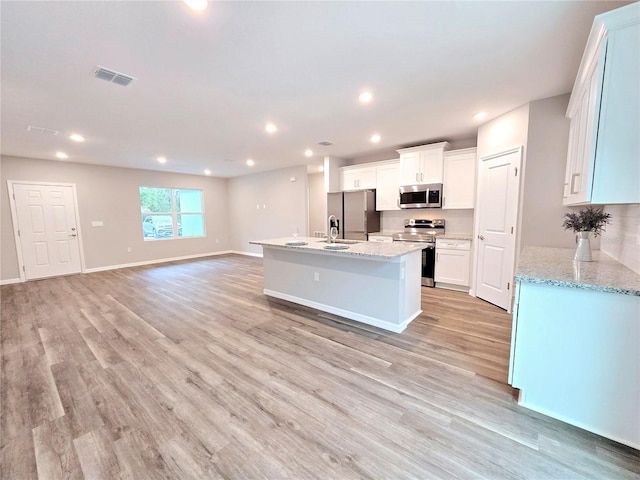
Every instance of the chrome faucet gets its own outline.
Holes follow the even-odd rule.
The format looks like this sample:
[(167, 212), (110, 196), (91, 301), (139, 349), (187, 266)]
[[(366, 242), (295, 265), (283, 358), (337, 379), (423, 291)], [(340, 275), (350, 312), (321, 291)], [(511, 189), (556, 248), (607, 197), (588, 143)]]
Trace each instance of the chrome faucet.
[(328, 218), (329, 231), (329, 235), (328, 235), (330, 243), (335, 243), (335, 239), (337, 238), (338, 234), (338, 223), (337, 219), (335, 215), (330, 215)]

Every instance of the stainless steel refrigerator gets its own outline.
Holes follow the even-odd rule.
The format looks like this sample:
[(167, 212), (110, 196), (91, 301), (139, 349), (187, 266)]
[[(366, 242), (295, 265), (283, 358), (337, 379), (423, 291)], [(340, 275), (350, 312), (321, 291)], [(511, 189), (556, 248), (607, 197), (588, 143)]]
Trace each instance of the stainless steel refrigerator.
[(375, 210), (375, 190), (363, 190), (359, 191), (328, 193), (327, 204), (327, 211), (328, 215), (335, 215), (339, 223), (339, 238), (355, 240), (368, 240), (368, 234), (380, 231), (380, 212)]

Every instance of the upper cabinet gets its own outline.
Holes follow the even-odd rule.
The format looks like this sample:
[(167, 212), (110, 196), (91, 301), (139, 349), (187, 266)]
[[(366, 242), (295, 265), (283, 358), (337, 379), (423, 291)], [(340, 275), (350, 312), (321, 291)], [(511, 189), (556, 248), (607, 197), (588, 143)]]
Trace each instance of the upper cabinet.
[(391, 161), (380, 162), (376, 164), (377, 187), (376, 194), (376, 210), (381, 211), (400, 210), (399, 203), (400, 167), (400, 159), (390, 160)]
[(447, 141), (438, 143), (396, 150), (400, 155), (400, 185), (443, 183), (443, 160), (445, 151), (450, 150), (451, 146)]
[(467, 149), (453, 150), (444, 153), (443, 196), (442, 209), (473, 209), (475, 205), (476, 177), (477, 153), (476, 147)]
[(354, 166), (341, 167), (341, 187), (342, 191), (372, 189), (376, 189), (376, 167), (369, 165), (367, 166), (358, 165)]
[(636, 3), (599, 15), (595, 18), (570, 99), (567, 114), (571, 121), (563, 201), (563, 205), (592, 204), (640, 203), (640, 92), (640, 10)]

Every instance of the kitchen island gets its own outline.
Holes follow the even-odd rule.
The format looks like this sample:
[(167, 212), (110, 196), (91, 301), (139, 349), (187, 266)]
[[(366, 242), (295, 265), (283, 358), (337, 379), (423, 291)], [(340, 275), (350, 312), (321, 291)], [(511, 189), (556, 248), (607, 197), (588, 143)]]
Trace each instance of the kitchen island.
[(594, 252), (594, 262), (578, 262), (572, 260), (574, 249), (524, 247), (516, 274), (517, 285), (513, 319), (509, 383), (520, 391), (518, 404), (638, 449), (640, 445), (640, 297), (640, 276), (602, 252)]
[[(345, 244), (338, 243), (343, 250), (330, 250), (326, 248), (329, 244), (323, 239), (308, 237), (288, 238), (253, 241), (249, 243), (263, 246), (264, 276), (264, 291), (266, 295), (303, 305), (397, 333), (402, 332), (412, 320), (421, 313), (421, 245), (402, 242), (379, 243), (375, 242), (361, 242)], [(299, 245), (291, 245), (294, 240)]]

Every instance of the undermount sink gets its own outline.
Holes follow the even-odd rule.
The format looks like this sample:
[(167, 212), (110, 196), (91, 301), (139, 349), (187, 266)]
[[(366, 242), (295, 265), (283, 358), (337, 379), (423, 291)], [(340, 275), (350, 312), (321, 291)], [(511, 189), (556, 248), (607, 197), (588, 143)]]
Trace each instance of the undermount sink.
[(326, 239), (322, 240), (320, 240), (319, 243), (324, 243), (343, 244), (347, 244), (347, 245), (351, 244), (355, 244), (362, 243), (361, 241), (344, 239), (337, 239), (333, 242), (330, 241)]

